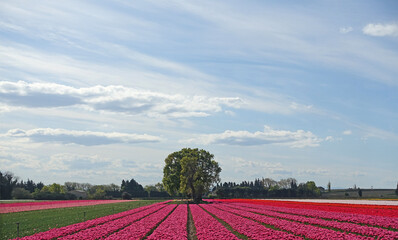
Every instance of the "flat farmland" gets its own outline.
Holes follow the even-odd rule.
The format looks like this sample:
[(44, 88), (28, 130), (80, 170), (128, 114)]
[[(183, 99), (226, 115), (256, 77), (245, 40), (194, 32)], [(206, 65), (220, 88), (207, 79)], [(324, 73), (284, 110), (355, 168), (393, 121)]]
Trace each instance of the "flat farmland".
[[(213, 200), (203, 204), (172, 204), (168, 201), (155, 203), (146, 201), (141, 203), (143, 205), (130, 205), (129, 209), (112, 214), (105, 214), (69, 225), (46, 227), (41, 231), (36, 231), (35, 234), (25, 231), (22, 239), (398, 239), (398, 205), (357, 204), (301, 201), (230, 199), (228, 200)], [(89, 207), (104, 207), (121, 203), (92, 206)], [(17, 236), (9, 234), (2, 239), (14, 238)], [(15, 230), (15, 218), (9, 224)], [(138, 204), (138, 202), (132, 202), (124, 204)], [(45, 211), (54, 211), (53, 208)], [(57, 218), (52, 220), (57, 223)], [(44, 215), (51, 212), (43, 212)]]
[[(58, 228), (92, 219), (114, 214), (136, 208), (155, 203), (160, 201), (124, 201), (122, 202), (105, 204), (93, 205), (74, 207), (65, 207), (42, 210), (26, 211), (0, 214), (0, 239), (9, 239), (17, 237), (17, 223), (19, 223), (20, 229), (20, 236), (26, 236), (41, 232), (48, 231), (49, 229)], [(69, 206), (76, 204), (75, 201), (70, 201)], [(65, 201), (54, 201), (55, 205)], [(18, 203), (13, 207), (21, 207), (20, 203)], [(5, 204), (0, 204), (0, 206), (5, 208)], [(36, 202), (40, 204), (44, 202)]]

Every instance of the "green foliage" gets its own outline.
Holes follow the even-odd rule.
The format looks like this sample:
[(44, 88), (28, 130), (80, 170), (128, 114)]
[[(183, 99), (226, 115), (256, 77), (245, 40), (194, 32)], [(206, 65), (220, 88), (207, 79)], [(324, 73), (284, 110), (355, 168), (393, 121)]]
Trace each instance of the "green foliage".
[(85, 221), (84, 220), (84, 212), (86, 212), (86, 220), (93, 219), (125, 211), (139, 207), (155, 203), (161, 201), (148, 200), (150, 201), (130, 201), (122, 203), (103, 204), (99, 205), (79, 207), (53, 209), (32, 211), (13, 213), (1, 214), (0, 240), (12, 239), (17, 237), (16, 224), (18, 221), (20, 224), (20, 237), (31, 235), (38, 232), (46, 231), (52, 228), (57, 228)]
[(37, 187), (35, 190), (32, 194), (33, 198), (37, 200), (75, 200), (77, 197), (74, 195), (69, 193), (65, 193), (65, 191), (64, 187), (59, 184), (55, 183), (53, 183), (53, 184), (45, 186), (43, 186), (40, 191)]
[(4, 172), (4, 173), (0, 171), (0, 199), (11, 199), (12, 197), (12, 192), (18, 181), (19, 180), (15, 177), (14, 177), (13, 173), (9, 172)]
[(209, 191), (212, 185), (220, 180), (219, 175), (221, 169), (216, 161), (212, 160), (215, 156), (204, 150), (185, 148), (180, 151), (170, 154), (165, 160), (165, 166), (163, 171), (164, 175), (163, 180), (163, 184), (166, 190), (172, 195), (174, 195), (179, 192), (180, 193), (186, 194), (194, 199), (194, 202), (200, 202), (204, 193)]
[(142, 185), (137, 182), (133, 179), (129, 180), (131, 181), (122, 181), (121, 190), (130, 194), (132, 198), (137, 197), (147, 197), (147, 194), (144, 189)]
[(12, 195), (13, 199), (28, 199), (32, 198), (32, 197), (31, 193), (27, 190), (23, 188), (21, 188), (17, 187), (19, 188), (14, 188), (13, 192), (12, 190)]
[(214, 194), (219, 198), (266, 198), (268, 197), (273, 198), (296, 197), (319, 197), (321, 193), (321, 188), (316, 186), (315, 182), (311, 181), (306, 183), (302, 183), (297, 186), (297, 181), (293, 178), (281, 179), (279, 182), (269, 178), (264, 178), (260, 179), (256, 179), (250, 182), (244, 181), (239, 184), (232, 182), (226, 182), (217, 186), (212, 189), (212, 194), (208, 196), (214, 196)]
[(127, 192), (123, 192), (122, 195), (122, 199), (125, 200), (130, 200), (131, 199), (131, 195)]
[(162, 180), (162, 182), (167, 192), (172, 195), (176, 195), (179, 191), (180, 187), (181, 163), (180, 162), (183, 156), (188, 153), (187, 149), (182, 149), (184, 150), (170, 154), (165, 160), (165, 166), (163, 170), (164, 176)]
[(60, 184), (54, 183), (48, 186), (48, 191), (51, 193), (65, 193), (64, 189)]
[(92, 199), (105, 199), (106, 197), (106, 193), (104, 188), (98, 187), (95, 191), (95, 193), (91, 195), (89, 195), (89, 198)]

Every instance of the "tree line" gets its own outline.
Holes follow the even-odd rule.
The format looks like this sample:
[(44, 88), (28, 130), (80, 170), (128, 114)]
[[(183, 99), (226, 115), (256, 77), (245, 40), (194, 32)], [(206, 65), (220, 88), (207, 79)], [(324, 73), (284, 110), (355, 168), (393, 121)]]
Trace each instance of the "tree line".
[(319, 197), (324, 189), (323, 187), (317, 187), (314, 181), (308, 181), (305, 183), (301, 183), (297, 184), (297, 180), (293, 178), (282, 179), (278, 181), (276, 181), (270, 178), (263, 178), (261, 179), (256, 179), (253, 181), (244, 181), (240, 183), (230, 182), (225, 182), (221, 184), (217, 183), (209, 195), (210, 197), (225, 198), (281, 198), (290, 197), (294, 198), (309, 197)]
[(144, 187), (133, 179), (127, 180), (123, 180), (120, 185), (113, 184), (103, 185), (93, 185), (88, 183), (66, 182), (62, 185), (57, 183), (46, 185), (41, 182), (36, 183), (32, 180), (28, 179), (27, 181), (20, 180), (11, 172), (0, 172), (0, 199), (25, 199), (48, 200), (64, 200), (87, 199), (123, 199), (155, 197), (160, 198), (167, 198), (171, 196), (166, 191), (161, 183), (158, 183), (154, 185), (148, 185)]

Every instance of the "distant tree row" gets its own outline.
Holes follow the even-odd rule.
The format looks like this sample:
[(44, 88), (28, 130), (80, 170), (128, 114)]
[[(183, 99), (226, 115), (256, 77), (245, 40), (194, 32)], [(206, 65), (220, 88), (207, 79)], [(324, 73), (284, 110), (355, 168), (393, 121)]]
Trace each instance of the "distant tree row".
[(218, 184), (214, 187), (210, 196), (221, 198), (264, 198), (295, 197), (319, 197), (324, 189), (321, 187), (317, 187), (314, 181), (308, 181), (304, 183), (297, 184), (297, 180), (293, 178), (282, 179), (278, 181), (276, 181), (270, 178), (264, 178), (260, 179), (255, 179), (255, 181), (249, 181), (251, 182), (244, 181), (238, 184), (233, 182), (225, 182), (222, 184)]
[(124, 199), (155, 197), (161, 198), (170, 197), (160, 182), (155, 185), (149, 185), (144, 187), (133, 179), (129, 180), (123, 180), (121, 185), (112, 184), (106, 185), (93, 185), (88, 183), (66, 182), (63, 185), (55, 183), (49, 185), (45, 185), (41, 182), (37, 183), (31, 180), (23, 181), (10, 172), (0, 172), (0, 199), (26, 199), (49, 200), (70, 200), (82, 198), (95, 199), (103, 199), (126, 198)]

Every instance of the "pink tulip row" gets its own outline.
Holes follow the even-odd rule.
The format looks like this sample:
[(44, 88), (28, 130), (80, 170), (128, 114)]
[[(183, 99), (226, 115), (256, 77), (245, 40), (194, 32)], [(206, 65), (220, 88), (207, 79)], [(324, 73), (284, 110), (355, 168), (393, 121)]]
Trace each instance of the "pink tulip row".
[[(261, 205), (238, 203), (242, 206), (248, 206), (251, 208), (261, 209), (281, 212), (285, 213), (294, 214), (310, 217), (320, 218), (339, 221), (344, 222), (348, 222), (360, 224), (365, 224), (369, 225), (382, 227), (387, 228), (398, 229), (398, 218), (391, 217), (387, 217), (368, 215), (338, 212), (332, 212), (316, 210), (280, 207)], [(237, 204), (236, 202), (231, 204)]]
[(305, 224), (266, 216), (253, 213), (246, 210), (240, 210), (227, 207), (223, 204), (216, 204), (217, 208), (226, 212), (231, 213), (237, 214), (239, 216), (249, 218), (262, 223), (273, 226), (279, 229), (283, 230), (288, 231), (296, 235), (302, 236), (307, 238), (319, 240), (340, 239), (348, 239), (352, 240), (356, 239), (361, 240), (374, 239), (374, 238), (356, 235), (351, 233), (346, 233), (335, 231), (333, 230)]
[(307, 217), (296, 215), (281, 213), (274, 211), (264, 209), (260, 209), (248, 207), (243, 204), (228, 204), (225, 206), (233, 207), (241, 210), (253, 212), (262, 214), (273, 217), (281, 218), (314, 225), (318, 225), (324, 227), (339, 229), (348, 232), (357, 233), (362, 235), (382, 237), (386, 239), (398, 239), (398, 232), (392, 231), (386, 229), (355, 224), (351, 223), (335, 221), (336, 220), (326, 220), (318, 218)]
[(165, 221), (163, 221), (147, 239), (150, 240), (156, 240), (160, 239), (165, 240), (180, 240), (187, 239), (187, 219), (188, 211), (186, 205), (179, 205), (167, 218)]
[(275, 229), (268, 228), (261, 224), (249, 219), (237, 215), (230, 212), (221, 210), (218, 208), (214, 207), (209, 204), (201, 204), (200, 206), (217, 217), (224, 221), (228, 224), (235, 230), (240, 233), (252, 239), (287, 239), (291, 240), (296, 239), (303, 239), (303, 238), (286, 232), (274, 230)]
[(0, 213), (5, 213), (18, 212), (27, 211), (40, 210), (57, 208), (76, 207), (83, 206), (87, 206), (103, 204), (117, 203), (122, 202), (126, 202), (126, 200), (69, 200), (65, 201), (55, 201), (33, 202), (12, 203), (6, 204), (0, 204)]
[(100, 225), (119, 219), (145, 211), (152, 211), (152, 209), (157, 209), (163, 206), (163, 202), (151, 205), (145, 206), (127, 211), (99, 218), (82, 222), (59, 228), (55, 228), (45, 232), (37, 233), (33, 235), (22, 238), (20, 239), (27, 240), (36, 240), (38, 239), (43, 240), (47, 240), (61, 237), (70, 235), (74, 233)]
[(196, 235), (199, 240), (210, 240), (229, 239), (233, 240), (238, 239), (234, 234), (227, 229), (219, 222), (209, 214), (197, 205), (189, 205), (190, 209), (196, 229)]
[(60, 239), (64, 240), (81, 239), (97, 239), (101, 237), (107, 236), (133, 223), (138, 220), (147, 216), (165, 207), (159, 204), (158, 206), (142, 211), (141, 212), (108, 222), (104, 224), (95, 226), (96, 227), (86, 229), (78, 232), (77, 233), (60, 238)]
[(154, 228), (163, 220), (167, 217), (168, 214), (176, 208), (176, 205), (167, 205), (167, 206), (156, 212), (142, 219), (131, 224), (125, 228), (109, 236), (104, 239), (113, 240), (138, 239), (142, 239), (150, 230)]

